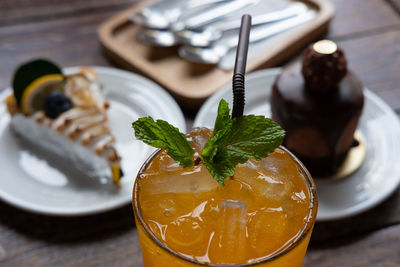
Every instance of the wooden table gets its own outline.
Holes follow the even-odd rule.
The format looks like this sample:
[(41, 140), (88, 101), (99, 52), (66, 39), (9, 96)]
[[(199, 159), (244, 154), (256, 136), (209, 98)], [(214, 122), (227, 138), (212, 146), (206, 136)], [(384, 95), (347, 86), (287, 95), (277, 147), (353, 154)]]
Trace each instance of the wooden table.
[[(38, 215), (20, 210), (0, 201), (0, 266), (142, 266), (140, 250), (137, 239), (137, 234), (130, 205), (104, 214), (77, 218), (61, 218)], [(0, 0), (0, 88), (8, 87), (13, 70), (19, 63), (38, 56), (50, 58), (64, 66), (83, 65), (95, 65), (114, 66), (102, 53), (96, 35), (96, 31), (100, 23), (115, 13), (132, 5), (136, 1), (124, 0), (35, 0)], [(385, 100), (399, 115), (400, 109), (400, 0), (333, 0), (337, 10), (336, 16), (326, 37), (339, 43), (345, 50), (352, 70), (358, 75), (365, 85)], [(400, 266), (400, 193), (398, 189), (392, 196), (379, 206), (358, 216), (333, 222), (317, 223), (305, 261), (304, 266)], [(189, 127), (195, 114), (185, 112)], [(0, 169), (0, 179), (12, 179), (12, 177), (1, 177)]]

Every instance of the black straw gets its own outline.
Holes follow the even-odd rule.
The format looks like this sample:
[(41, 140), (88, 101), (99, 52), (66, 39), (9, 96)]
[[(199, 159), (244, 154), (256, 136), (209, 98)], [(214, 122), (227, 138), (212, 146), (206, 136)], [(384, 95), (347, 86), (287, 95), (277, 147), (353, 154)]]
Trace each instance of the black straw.
[(245, 82), (245, 72), (246, 68), (247, 56), (249, 42), (249, 38), (251, 26), (251, 16), (245, 13), (242, 18), (236, 55), (233, 79), (232, 81), (233, 97), (233, 103), (232, 118), (241, 117), (243, 114), (245, 102), (245, 90), (244, 86)]

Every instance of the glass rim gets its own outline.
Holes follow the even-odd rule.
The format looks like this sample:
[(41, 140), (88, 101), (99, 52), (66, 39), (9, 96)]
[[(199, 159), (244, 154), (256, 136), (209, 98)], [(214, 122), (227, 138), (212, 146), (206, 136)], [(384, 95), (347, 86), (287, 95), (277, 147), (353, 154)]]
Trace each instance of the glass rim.
[(291, 251), (305, 238), (312, 229), (316, 219), (318, 204), (316, 186), (310, 174), (303, 164), (295, 155), (282, 145), (278, 147), (288, 153), (290, 157), (294, 160), (301, 169), (305, 175), (302, 176), (310, 194), (310, 201), (308, 218), (304, 226), (294, 240), (291, 240), (289, 244), (284, 246), (283, 248), (274, 253), (264, 257), (260, 257), (257, 261), (249, 263), (233, 264), (216, 264), (201, 262), (185, 256), (173, 250), (156, 237), (144, 220), (140, 208), (138, 195), (139, 191), (138, 181), (140, 175), (148, 166), (152, 160), (162, 149), (158, 149), (149, 156), (143, 164), (138, 173), (134, 184), (133, 193), (133, 209), (137, 220), (147, 236), (159, 247), (172, 256), (178, 258), (183, 261), (189, 262), (193, 264), (201, 266), (222, 267), (226, 267), (230, 266), (241, 267), (255, 266), (269, 262), (277, 259)]

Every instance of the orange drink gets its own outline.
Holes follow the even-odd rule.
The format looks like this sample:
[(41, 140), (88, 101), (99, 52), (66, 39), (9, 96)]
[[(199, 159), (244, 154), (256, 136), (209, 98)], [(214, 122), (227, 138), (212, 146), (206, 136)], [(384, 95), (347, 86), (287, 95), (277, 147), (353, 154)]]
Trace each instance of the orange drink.
[[(143, 256), (143, 261), (146, 267), (161, 266), (246, 266), (301, 266), (309, 242), (317, 211), (317, 200), (314, 183), (304, 166), (289, 152), (281, 146), (259, 162), (251, 159), (244, 164), (238, 164), (233, 176), (226, 179), (224, 186), (220, 185), (209, 173), (199, 160), (195, 160), (195, 166), (183, 168), (168, 156), (165, 150), (159, 150), (151, 156), (139, 172), (134, 186), (133, 203), (138, 234)], [(194, 150), (198, 153), (211, 134), (210, 130), (203, 128), (193, 131), (188, 137)]]

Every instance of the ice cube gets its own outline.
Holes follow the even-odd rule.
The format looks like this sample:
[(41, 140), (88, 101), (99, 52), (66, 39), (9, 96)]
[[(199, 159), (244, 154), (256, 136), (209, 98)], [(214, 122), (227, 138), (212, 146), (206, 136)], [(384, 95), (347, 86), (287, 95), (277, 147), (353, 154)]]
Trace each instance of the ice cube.
[(163, 160), (160, 165), (160, 172), (173, 172), (179, 170), (180, 170), (183, 168), (179, 165), (180, 164), (168, 156), (166, 156)]
[(217, 224), (217, 228), (213, 237), (210, 247), (209, 256), (213, 263), (221, 264), (242, 263), (246, 261), (246, 233), (247, 211), (246, 203), (239, 200), (225, 200), (221, 202), (220, 212), (220, 216)]
[[(283, 180), (267, 176), (261, 174), (261, 175), (257, 177), (257, 189), (258, 193), (264, 197), (268, 199), (273, 200), (280, 202), (289, 197), (290, 197), (290, 193), (292, 186), (293, 185), (291, 181), (287, 180)], [(266, 182), (262, 182), (258, 183), (260, 181), (264, 181)]]
[(153, 195), (157, 194), (174, 193), (178, 193), (201, 194), (205, 192), (209, 192), (215, 190), (219, 185), (216, 180), (212, 178), (204, 166), (197, 166), (191, 168), (183, 169), (173, 172), (165, 172), (147, 176), (141, 178), (140, 185), (142, 194), (148, 194)]
[(154, 219), (164, 224), (168, 223), (171, 221), (171, 217), (176, 216), (176, 210), (177, 206), (176, 199), (175, 199), (171, 197), (162, 197), (164, 198), (150, 199), (142, 200), (141, 203), (141, 208), (143, 213), (145, 217), (149, 215)]
[(192, 129), (191, 133), (188, 135), (187, 136), (191, 142), (191, 144), (193, 148), (196, 152), (201, 153), (201, 151), (208, 140), (211, 137), (212, 131), (206, 128), (201, 128), (197, 127), (193, 129)]
[(289, 154), (280, 149), (276, 149), (274, 153), (270, 154), (268, 157), (264, 158), (260, 161), (260, 167), (264, 174), (281, 179), (289, 180), (298, 175), (298, 166), (296, 162), (291, 158)]
[(229, 178), (225, 180), (225, 186), (221, 187), (218, 188), (217, 193), (217, 197), (221, 199), (230, 199), (234, 196), (235, 200), (240, 200), (246, 203), (248, 210), (249, 210), (253, 207), (256, 200), (255, 192), (254, 191), (251, 186), (246, 183), (243, 183), (243, 181), (236, 180), (234, 176), (232, 179)]
[(283, 212), (282, 208), (278, 208), (274, 209), (270, 208), (264, 208), (254, 213), (249, 217), (249, 221), (247, 229), (250, 244), (252, 251), (256, 257), (261, 257), (272, 253), (280, 248), (284, 245), (287, 240), (285, 236), (287, 232), (287, 225), (288, 223), (286, 214)]
[(141, 178), (145, 178), (145, 177), (158, 175), (161, 173), (175, 172), (183, 169), (179, 164), (178, 162), (177, 162), (168, 155), (166, 150), (161, 150), (160, 152), (156, 154), (149, 164), (148, 164), (146, 169), (145, 172), (140, 175)]
[(181, 253), (194, 256), (202, 255), (206, 249), (207, 243), (205, 240), (207, 236), (205, 232), (206, 229), (201, 221), (196, 218), (190, 216), (185, 216), (178, 217), (178, 218), (169, 224), (168, 225), (165, 232), (165, 238), (166, 242), (170, 248)]
[(256, 194), (261, 196), (266, 199), (275, 201), (280, 202), (289, 196), (293, 184), (290, 178), (286, 176), (272, 173), (263, 169), (263, 162), (257, 162), (253, 160), (249, 160), (246, 164), (239, 164), (236, 169), (234, 179), (239, 181), (251, 187), (251, 188)]
[(250, 159), (245, 163), (243, 164), (249, 168), (249, 169), (256, 170), (260, 168), (260, 163), (254, 160), (254, 159)]
[(287, 214), (291, 221), (296, 222), (300, 225), (304, 222), (307, 218), (309, 207), (308, 195), (306, 191), (301, 190), (298, 192), (292, 192), (291, 196), (282, 203), (282, 206), (284, 210)]

